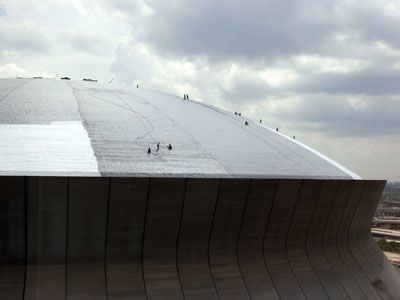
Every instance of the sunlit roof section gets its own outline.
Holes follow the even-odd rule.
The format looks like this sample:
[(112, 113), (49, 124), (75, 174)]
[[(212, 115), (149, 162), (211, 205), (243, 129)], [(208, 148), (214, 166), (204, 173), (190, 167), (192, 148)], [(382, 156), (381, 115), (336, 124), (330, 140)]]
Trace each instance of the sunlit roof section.
[(0, 174), (51, 175), (177, 177), (293, 178), (329, 178), (342, 179), (359, 177), (339, 164), (310, 148), (242, 116), (194, 101), (140, 88), (122, 89), (110, 84), (103, 84), (93, 81), (81, 81), (46, 79), (1, 79), (0, 84), (0, 133), (2, 137), (0, 145), (1, 161)]

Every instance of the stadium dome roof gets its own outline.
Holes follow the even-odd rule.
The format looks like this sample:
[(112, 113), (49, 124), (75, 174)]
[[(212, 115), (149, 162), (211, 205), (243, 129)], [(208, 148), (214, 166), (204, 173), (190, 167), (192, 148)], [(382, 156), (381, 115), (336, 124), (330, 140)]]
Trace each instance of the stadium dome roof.
[[(0, 79), (0, 175), (94, 176), (209, 177), (280, 178), (359, 179), (357, 175), (314, 150), (273, 130), (244, 117), (201, 103), (141, 88), (128, 90), (96, 82), (47, 79)], [(166, 148), (171, 143), (172, 150)], [(157, 152), (158, 141), (161, 146)], [(152, 151), (148, 153), (149, 146)]]

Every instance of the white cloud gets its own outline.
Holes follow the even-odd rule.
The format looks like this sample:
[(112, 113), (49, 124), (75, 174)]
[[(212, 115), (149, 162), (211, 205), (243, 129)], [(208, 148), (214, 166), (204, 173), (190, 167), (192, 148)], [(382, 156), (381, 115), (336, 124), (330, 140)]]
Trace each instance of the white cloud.
[(19, 76), (24, 76), (26, 73), (26, 71), (14, 63), (12, 63), (2, 66), (0, 66), (0, 78), (7, 78)]
[(300, 68), (304, 68), (313, 72), (320, 73), (326, 73), (324, 72), (333, 73), (350, 73), (359, 71), (365, 68), (368, 64), (368, 63), (359, 59), (346, 58), (323, 57), (315, 55), (301, 55), (299, 56), (294, 56), (293, 58), (294, 64), (300, 67)]
[(379, 40), (376, 44), (377, 48), (382, 51), (383, 54), (389, 57), (393, 57), (398, 58), (400, 57), (400, 49), (392, 47), (384, 42), (380, 41)]
[(8, 60), (14, 60), (18, 58), (20, 57), (18, 56), (20, 56), (18, 52), (14, 50), (2, 50), (2, 57)]
[(399, 3), (394, 1), (390, 1), (390, 2), (384, 5), (384, 10), (386, 14), (391, 15), (398, 17), (400, 17), (400, 5)]

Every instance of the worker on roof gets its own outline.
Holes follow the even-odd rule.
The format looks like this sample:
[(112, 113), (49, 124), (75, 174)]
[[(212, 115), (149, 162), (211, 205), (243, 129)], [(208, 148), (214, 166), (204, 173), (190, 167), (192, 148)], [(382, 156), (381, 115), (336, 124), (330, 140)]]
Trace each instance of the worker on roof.
[(170, 144), (167, 146), (168, 150), (172, 150), (172, 145)]
[(147, 151), (148, 154), (152, 153), (151, 152), (151, 148), (149, 147)]

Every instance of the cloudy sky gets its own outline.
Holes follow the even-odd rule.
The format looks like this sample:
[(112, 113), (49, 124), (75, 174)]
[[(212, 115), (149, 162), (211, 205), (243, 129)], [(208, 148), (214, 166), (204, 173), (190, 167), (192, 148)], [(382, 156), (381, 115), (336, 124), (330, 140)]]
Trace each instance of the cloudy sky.
[(237, 110), (254, 119), (262, 118), (264, 123), (290, 136), (296, 135), (297, 139), (321, 151), (366, 178), (400, 179), (400, 1), (365, 1), (339, 0), (334, 1), (268, 0), (239, 1), (233, 0), (178, 0), (164, 1), (140, 0), (0, 0), (0, 77), (31, 76), (69, 76), (73, 79), (91, 77), (103, 82), (113, 81), (126, 85), (139, 84), (144, 87), (181, 95), (186, 91), (192, 98), (233, 111)]

